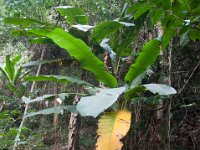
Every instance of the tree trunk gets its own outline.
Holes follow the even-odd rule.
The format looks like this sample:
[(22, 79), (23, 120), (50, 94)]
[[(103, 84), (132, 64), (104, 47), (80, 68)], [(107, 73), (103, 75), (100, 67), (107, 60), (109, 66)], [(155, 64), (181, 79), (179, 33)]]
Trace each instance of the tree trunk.
[[(68, 150), (79, 150), (79, 133), (80, 129), (81, 119), (80, 115), (75, 113), (71, 113), (70, 118), (68, 130), (69, 130), (68, 133)], [(80, 99), (80, 97), (79, 96), (75, 96), (73, 103), (75, 105), (77, 104)]]

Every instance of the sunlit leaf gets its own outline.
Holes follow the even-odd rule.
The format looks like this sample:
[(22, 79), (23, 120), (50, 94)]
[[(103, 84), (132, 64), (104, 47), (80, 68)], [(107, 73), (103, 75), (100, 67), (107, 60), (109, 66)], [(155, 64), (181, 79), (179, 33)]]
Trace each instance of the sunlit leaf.
[(77, 111), (79, 111), (82, 116), (91, 116), (96, 117), (102, 112), (106, 109), (110, 107), (118, 98), (124, 91), (125, 89), (125, 87), (118, 87), (120, 88), (105, 89), (99, 88), (96, 94), (97, 95), (88, 96), (80, 98), (82, 99), (78, 102), (77, 107)]
[(97, 142), (96, 146), (97, 146), (96, 150), (121, 150), (122, 146), (123, 148), (123, 143), (120, 141), (128, 132), (130, 128), (131, 120), (131, 112), (126, 110), (121, 110), (117, 112), (106, 113), (101, 117), (98, 124), (98, 128), (97, 132), (99, 136)]
[(176, 94), (176, 90), (172, 87), (167, 85), (161, 84), (143, 84), (145, 85), (141, 85), (143, 86), (148, 90), (155, 94), (158, 93), (160, 95), (167, 95)]

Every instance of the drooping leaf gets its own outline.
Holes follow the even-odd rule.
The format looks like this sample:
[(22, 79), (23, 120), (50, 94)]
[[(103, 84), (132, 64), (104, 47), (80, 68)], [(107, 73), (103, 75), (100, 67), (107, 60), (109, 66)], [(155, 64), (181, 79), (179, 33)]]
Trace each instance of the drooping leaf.
[(103, 22), (97, 25), (94, 29), (92, 35), (93, 40), (97, 42), (101, 42), (101, 40), (105, 38), (112, 33), (116, 31), (120, 28), (123, 27), (123, 24), (120, 23), (116, 21), (105, 21), (107, 22)]
[(98, 128), (97, 132), (99, 136), (97, 142), (96, 146), (97, 146), (96, 150), (121, 150), (122, 146), (123, 148), (123, 143), (120, 141), (128, 132), (130, 128), (131, 120), (131, 112), (126, 110), (121, 110), (117, 112), (106, 113), (101, 117), (98, 124)]
[(88, 24), (88, 18), (85, 13), (81, 8), (76, 8), (69, 6), (58, 6), (60, 7), (55, 7), (56, 11), (57, 9), (58, 11), (62, 16), (66, 17), (66, 22), (70, 24), (70, 25), (77, 24), (86, 24), (84, 25)]
[(56, 107), (50, 108), (35, 112), (32, 112), (25, 115), (25, 118), (32, 117), (36, 115), (42, 115), (40, 114), (45, 115), (56, 113), (57, 114), (58, 114), (63, 112), (64, 110), (75, 113), (76, 112), (75, 107), (76, 106), (60, 106)]
[(120, 88), (104, 89), (99, 88), (96, 94), (96, 95), (89, 96), (83, 97), (81, 98), (76, 107), (78, 112), (83, 116), (91, 116), (96, 117), (102, 112), (106, 109), (110, 107), (118, 98), (124, 91), (125, 89), (125, 87), (118, 87)]
[(156, 39), (154, 39), (145, 44), (141, 52), (136, 60), (136, 62), (130, 66), (129, 70), (125, 77), (126, 82), (130, 85), (133, 80), (141, 74), (148, 69), (149, 66), (153, 64), (156, 60), (156, 59), (160, 53), (160, 47), (159, 49), (160, 43), (160, 41)]
[(155, 94), (158, 93), (160, 95), (167, 95), (176, 94), (176, 90), (172, 87), (167, 85), (161, 84), (143, 84), (145, 85), (141, 85), (143, 86), (148, 90)]
[(49, 81), (61, 83), (72, 83), (80, 85), (92, 86), (91, 84), (85, 81), (78, 79), (70, 77), (65, 76), (51, 75), (42, 75), (38, 76), (27, 76), (23, 79), (28, 82), (29, 81), (37, 81), (35, 82)]
[(70, 55), (74, 57), (80, 62), (84, 69), (88, 70), (94, 73), (97, 79), (103, 83), (107, 86), (112, 87), (116, 87), (117, 85), (117, 83), (116, 78), (109, 73), (107, 71), (105, 66), (103, 62), (98, 59), (92, 52), (91, 50), (83, 41), (72, 36), (68, 33), (61, 29), (57, 28), (49, 34), (48, 35), (49, 39), (50, 38), (58, 45), (62, 48), (67, 50)]

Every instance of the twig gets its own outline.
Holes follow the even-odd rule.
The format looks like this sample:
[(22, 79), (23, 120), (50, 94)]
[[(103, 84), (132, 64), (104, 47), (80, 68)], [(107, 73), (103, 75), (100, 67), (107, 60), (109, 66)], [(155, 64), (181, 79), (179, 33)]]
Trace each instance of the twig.
[(178, 94), (179, 94), (183, 91), (190, 80), (194, 74), (196, 70), (199, 66), (200, 65), (200, 61), (199, 61), (193, 70), (191, 74), (186, 82), (183, 86), (179, 91)]
[[(26, 104), (22, 119), (21, 123), (18, 129), (18, 132), (15, 138), (14, 143), (13, 150), (16, 150), (16, 146), (18, 145), (18, 142), (20, 138), (21, 130), (24, 124), (25, 120), (25, 115), (26, 115), (28, 110), (29, 104)], [(31, 94), (34, 90), (36, 82), (34, 81), (31, 86), (31, 88), (30, 92)], [(40, 73), (41, 67), (42, 66), (41, 63), (38, 67), (36, 75), (37, 77)], [(45, 48), (42, 52), (40, 60), (43, 60), (45, 51), (47, 50)], [(31, 96), (29, 96), (29, 98), (30, 100)]]

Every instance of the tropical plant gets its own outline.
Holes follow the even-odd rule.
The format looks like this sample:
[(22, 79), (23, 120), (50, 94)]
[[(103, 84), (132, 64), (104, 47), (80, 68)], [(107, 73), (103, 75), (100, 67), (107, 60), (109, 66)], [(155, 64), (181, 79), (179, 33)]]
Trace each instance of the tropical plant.
[(25, 90), (25, 87), (20, 83), (21, 81), (22, 76), (23, 78), (23, 74), (22, 67), (19, 66), (19, 64), (16, 64), (20, 61), (21, 57), (20, 55), (15, 56), (11, 61), (10, 55), (7, 55), (6, 58), (6, 64), (5, 62), (4, 66), (0, 66), (0, 71), (5, 81), (6, 79), (6, 85), (8, 89), (9, 87), (9, 90), (13, 92), (17, 97), (19, 97), (24, 94)]
[[(198, 0), (194, 2), (186, 1), (158, 1), (152, 0), (148, 1), (139, 1), (123, 11), (119, 19), (103, 22), (94, 27), (88, 25), (88, 18), (82, 10), (78, 8), (68, 7), (60, 7), (54, 8), (59, 11), (62, 16), (66, 17), (66, 22), (69, 26), (65, 30), (54, 25), (29, 19), (23, 19), (23, 23), (18, 21), (22, 18), (8, 19), (4, 20), (9, 23), (28, 26), (37, 24), (35, 28), (29, 28), (25, 33), (23, 27), (20, 32), (34, 38), (36, 37), (38, 43), (54, 43), (67, 51), (69, 55), (75, 58), (81, 65), (84, 69), (93, 73), (98, 81), (105, 85), (100, 88), (95, 88), (95, 95), (82, 96), (76, 107), (77, 111), (83, 116), (91, 116), (96, 117), (110, 108), (113, 111), (104, 113), (99, 120), (99, 126), (98, 133), (99, 137), (97, 141), (97, 149), (105, 149), (104, 146), (108, 149), (121, 149), (122, 145), (119, 140), (127, 134), (131, 124), (131, 115), (130, 106), (137, 100), (142, 101), (140, 98), (142, 94), (143, 100), (150, 101), (152, 97), (158, 104), (161, 97), (177, 93), (172, 87), (161, 84), (142, 84), (142, 79), (151, 65), (155, 63), (161, 52), (165, 50), (173, 37), (180, 37), (182, 44), (190, 39), (195, 40), (199, 38), (199, 16), (199, 7), (193, 4), (199, 4)], [(120, 72), (122, 67), (123, 61), (132, 56), (132, 49), (134, 45), (134, 40), (138, 35), (144, 23), (152, 30), (155, 26), (161, 28), (164, 32), (161, 37), (155, 38), (150, 40), (144, 44), (137, 58), (123, 77)], [(110, 73), (104, 63), (95, 55), (96, 51), (93, 50), (94, 45), (100, 47), (110, 56), (111, 60), (110, 66), (114, 71)], [(69, 78), (57, 77), (51, 76), (30, 77), (26, 80), (39, 81), (57, 81), (64, 82), (69, 80)], [(93, 34), (79, 37), (71, 31), (74, 28), (83, 34), (87, 34), (91, 29)], [(48, 114), (49, 110), (44, 112), (39, 112), (35, 114)], [(59, 107), (59, 111), (55, 110), (60, 113), (60, 109), (65, 109)], [(151, 92), (150, 96), (146, 93)], [(154, 8), (159, 8), (158, 10)], [(160, 95), (157, 100), (158, 95)]]

